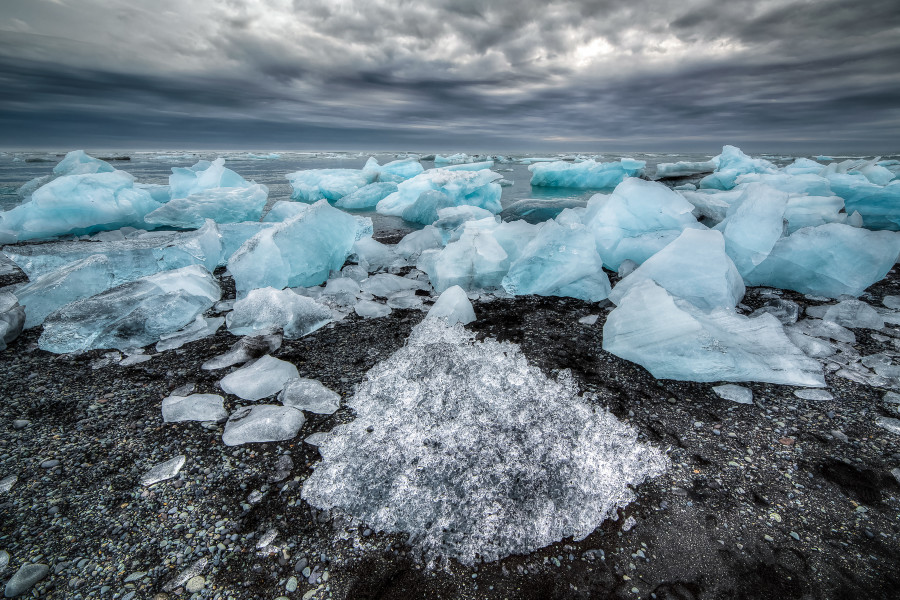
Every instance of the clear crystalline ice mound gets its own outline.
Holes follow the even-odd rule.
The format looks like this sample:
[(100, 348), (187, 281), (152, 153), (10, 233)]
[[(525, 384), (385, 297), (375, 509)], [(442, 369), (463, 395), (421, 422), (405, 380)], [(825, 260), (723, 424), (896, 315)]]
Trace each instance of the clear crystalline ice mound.
[(488, 339), (480, 343), (460, 325), (449, 327), (438, 319), (427, 319), (415, 327), (406, 346), (372, 369), (348, 404), (358, 415), (354, 422), (336, 427), (319, 448), (323, 458), (303, 487), (303, 497), (320, 509), (333, 509), (379, 531), (408, 533), (410, 546), (431, 566), (453, 559), (467, 565), (533, 551), (568, 537), (583, 539), (634, 497), (631, 487), (665, 471), (669, 462), (661, 452), (639, 441), (633, 429), (579, 395), (568, 373), (554, 381), (530, 364), (515, 345)]

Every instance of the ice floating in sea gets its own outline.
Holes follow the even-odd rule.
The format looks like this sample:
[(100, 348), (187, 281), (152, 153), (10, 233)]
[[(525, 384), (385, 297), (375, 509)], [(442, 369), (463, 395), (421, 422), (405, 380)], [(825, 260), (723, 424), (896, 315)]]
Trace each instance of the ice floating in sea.
[(716, 165), (716, 171), (701, 180), (698, 187), (725, 190), (731, 190), (736, 184), (736, 179), (742, 175), (752, 173), (774, 173), (778, 170), (775, 165), (764, 159), (754, 159), (746, 155), (739, 149), (733, 146), (725, 145), (721, 154), (713, 158), (712, 162)]
[(169, 189), (172, 199), (186, 198), (194, 194), (199, 194), (219, 188), (246, 188), (254, 186), (254, 182), (249, 182), (235, 172), (225, 167), (225, 159), (220, 157), (211, 162), (203, 160), (188, 168), (180, 167), (173, 167), (169, 180)]
[(251, 335), (275, 329), (282, 329), (286, 339), (294, 339), (302, 337), (320, 328), (333, 320), (331, 311), (311, 298), (300, 295), (289, 289), (279, 290), (269, 287), (250, 290), (246, 296), (236, 301), (232, 311), (227, 314), (226, 323), (229, 331), (235, 335)]
[(278, 400), (284, 405), (312, 413), (330, 415), (339, 410), (341, 395), (324, 386), (321, 382), (313, 379), (301, 378), (296, 378), (288, 381), (283, 390), (278, 396)]
[(662, 453), (638, 440), (635, 431), (579, 395), (569, 375), (553, 381), (529, 363), (515, 345), (488, 340), (477, 342), (460, 326), (448, 327), (438, 319), (427, 319), (415, 327), (405, 347), (372, 369), (348, 404), (356, 413), (356, 419), (315, 440), (323, 457), (303, 486), (303, 498), (315, 507), (342, 512), (374, 530), (410, 534), (410, 545), (431, 564), (453, 558), (466, 565), (527, 553), (568, 537), (583, 539), (634, 497), (631, 487), (663, 472), (669, 463)]
[(538, 186), (563, 187), (585, 189), (611, 189), (615, 187), (628, 177), (639, 177), (643, 172), (645, 161), (624, 158), (617, 162), (599, 163), (592, 160), (588, 160), (578, 163), (571, 163), (563, 161), (534, 163), (528, 167), (532, 174), (531, 185)]
[(389, 195), (379, 202), (375, 210), (382, 214), (399, 216), (409, 221), (425, 224), (433, 223), (438, 217), (439, 209), (466, 205), (482, 208), (495, 214), (501, 212), (500, 198), (502, 189), (495, 181), (500, 178), (499, 174), (489, 170), (469, 171), (452, 171), (445, 169), (432, 169), (399, 184), (398, 191)]
[(363, 169), (364, 172), (371, 175), (374, 181), (381, 183), (398, 183), (416, 176), (424, 172), (424, 169), (417, 159), (412, 157), (396, 160), (381, 166), (374, 157), (370, 157)]
[(254, 401), (274, 395), (281, 391), (290, 379), (298, 377), (299, 373), (294, 365), (267, 355), (225, 376), (220, 383), (221, 388), (226, 392), (247, 400)]
[(312, 204), (323, 199), (334, 202), (373, 182), (375, 178), (375, 173), (354, 169), (312, 169), (299, 171), (286, 175), (293, 189), (291, 197), (296, 200)]
[(554, 219), (565, 209), (584, 208), (587, 204), (585, 200), (567, 199), (525, 199), (516, 202), (504, 209), (500, 214), (502, 220), (507, 221), (523, 220), (529, 223), (535, 224)]
[(226, 423), (222, 439), (224, 444), (228, 446), (241, 445), (247, 443), (256, 443), (287, 440), (295, 437), (305, 421), (303, 414), (300, 410), (287, 406), (271, 405), (256, 405), (256, 406), (240, 408), (231, 415)]
[(203, 422), (216, 421), (225, 421), (228, 417), (228, 413), (224, 407), (224, 397), (214, 394), (193, 394), (186, 396), (169, 396), (162, 401), (162, 416), (164, 422), (199, 421)]

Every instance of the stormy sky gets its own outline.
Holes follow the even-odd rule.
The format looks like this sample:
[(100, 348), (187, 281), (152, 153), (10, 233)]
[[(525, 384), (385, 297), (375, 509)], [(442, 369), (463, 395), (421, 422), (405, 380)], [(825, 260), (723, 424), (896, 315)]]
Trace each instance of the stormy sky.
[(900, 3), (894, 0), (849, 1), (633, 0), (628, 2), (519, 0), (188, 0), (3, 0), (0, 4), (0, 145), (7, 147), (129, 147), (353, 149), (610, 149), (706, 151), (731, 142), (752, 151), (784, 150), (900, 152)]

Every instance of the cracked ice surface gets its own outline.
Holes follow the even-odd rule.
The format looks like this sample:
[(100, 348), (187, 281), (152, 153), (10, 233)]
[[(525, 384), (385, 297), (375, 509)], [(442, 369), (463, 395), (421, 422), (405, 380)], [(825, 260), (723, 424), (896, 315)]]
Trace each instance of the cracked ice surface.
[(448, 327), (437, 319), (427, 319), (415, 327), (406, 346), (372, 369), (348, 405), (357, 413), (356, 421), (336, 427), (319, 448), (323, 458), (303, 487), (303, 497), (315, 507), (338, 510), (377, 530), (410, 533), (410, 544), (431, 563), (452, 558), (470, 566), (480, 558), (489, 562), (514, 553), (527, 553), (568, 537), (583, 538), (635, 497), (630, 487), (662, 473), (669, 463), (658, 450), (637, 441), (636, 431), (578, 394), (569, 374), (554, 381), (529, 364), (516, 345), (489, 340), (478, 342), (462, 326)]

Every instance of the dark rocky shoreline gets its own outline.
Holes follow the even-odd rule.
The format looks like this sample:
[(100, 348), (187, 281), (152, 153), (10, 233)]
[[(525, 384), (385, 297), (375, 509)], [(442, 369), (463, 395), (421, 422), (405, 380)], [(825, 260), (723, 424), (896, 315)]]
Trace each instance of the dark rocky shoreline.
[[(644, 369), (600, 350), (607, 307), (565, 298), (521, 297), (474, 303), (478, 320), (468, 326), (472, 331), (518, 343), (529, 360), (549, 374), (570, 368), (583, 390), (597, 395), (598, 403), (638, 429), (642, 438), (668, 450), (674, 468), (637, 489), (637, 500), (583, 541), (566, 540), (534, 553), (469, 568), (454, 564), (445, 571), (427, 572), (410, 556), (401, 538), (348, 527), (339, 517), (310, 509), (299, 493), (319, 453), (302, 438), (354, 418), (345, 407), (332, 416), (312, 415), (295, 440), (230, 448), (221, 443), (221, 425), (207, 429), (197, 423), (162, 424), (160, 401), (179, 385), (194, 384), (197, 392), (222, 393), (217, 385), (224, 373), (200, 370), (200, 364), (227, 349), (236, 340), (227, 330), (132, 367), (100, 366), (106, 351), (58, 357), (35, 348), (40, 329), (28, 331), (0, 355), (0, 478), (15, 474), (19, 480), (0, 499), (0, 549), (10, 552), (10, 563), (0, 574), (5, 581), (25, 562), (45, 563), (52, 570), (33, 590), (43, 598), (201, 598), (268, 599), (279, 598), (661, 598), (900, 598), (900, 484), (890, 472), (900, 465), (900, 437), (876, 426), (876, 416), (898, 416), (881, 400), (885, 392), (827, 373), (831, 401), (801, 400), (786, 386), (753, 383), (754, 405), (740, 405), (718, 398), (709, 384), (656, 380)], [(366, 320), (353, 316), (298, 340), (287, 340), (274, 354), (347, 398), (372, 366), (399, 348), (424, 312), (396, 310), (386, 318)], [(183, 453), (188, 461), (176, 479), (142, 488), (138, 480), (149, 467)], [(862, 354), (897, 351), (888, 334), (883, 342), (858, 329), (856, 349)], [(884, 295), (900, 293), (900, 277), (894, 273), (868, 290), (867, 301), (877, 306)], [(758, 290), (750, 289), (743, 302), (752, 309), (764, 303)], [(599, 313), (596, 325), (581, 325), (579, 317)], [(799, 294), (782, 293), (803, 306), (814, 304)], [(236, 397), (226, 396), (226, 408), (234, 410)]]

